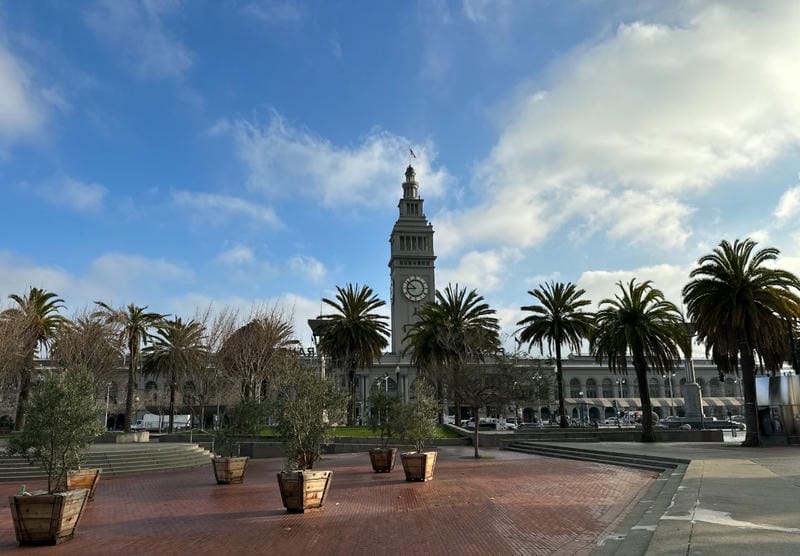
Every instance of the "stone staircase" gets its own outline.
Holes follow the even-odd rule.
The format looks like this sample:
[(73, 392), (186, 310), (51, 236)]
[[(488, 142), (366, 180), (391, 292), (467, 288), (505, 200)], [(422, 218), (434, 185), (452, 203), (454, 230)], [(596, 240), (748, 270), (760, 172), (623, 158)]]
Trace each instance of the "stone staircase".
[[(211, 452), (194, 444), (182, 443), (167, 444), (163, 443), (150, 443), (146, 444), (110, 445), (95, 444), (91, 447), (82, 467), (100, 467), (104, 477), (155, 472), (208, 465), (212, 456)], [(13, 457), (0, 453), (0, 481), (13, 481), (27, 479), (45, 478), (45, 472), (38, 467), (30, 464), (21, 457)]]
[(585, 461), (615, 465), (645, 470), (661, 473), (667, 470), (676, 468), (681, 465), (688, 465), (689, 460), (639, 454), (629, 454), (573, 447), (556, 444), (548, 444), (525, 440), (520, 440), (513, 442), (506, 446), (508, 450), (550, 457)]

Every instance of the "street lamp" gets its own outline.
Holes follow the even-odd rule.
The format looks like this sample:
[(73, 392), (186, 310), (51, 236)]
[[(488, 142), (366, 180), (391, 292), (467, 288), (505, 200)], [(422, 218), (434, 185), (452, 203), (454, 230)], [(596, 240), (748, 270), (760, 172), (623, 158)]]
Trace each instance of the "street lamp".
[[(616, 383), (618, 387), (618, 396), (621, 400), (622, 396), (622, 385), (626, 383), (626, 379), (616, 379)], [(618, 429), (620, 426), (620, 422), (619, 417), (620, 409), (618, 406), (615, 411), (615, 415), (617, 423)]]
[(584, 392), (580, 390), (578, 394), (579, 398), (579, 416), (581, 424), (583, 427), (585, 424), (585, 420), (584, 415), (585, 411), (585, 403), (583, 402)]
[(377, 377), (376, 380), (376, 384), (378, 384), (382, 381), (384, 382), (385, 386), (385, 392), (388, 393), (389, 389), (388, 383), (389, 377), (388, 373), (387, 375), (386, 373), (383, 377)]
[(675, 371), (670, 373), (666, 373), (661, 376), (664, 380), (668, 379), (669, 390), (670, 404), (670, 415), (674, 417), (674, 395), (673, 382), (673, 378), (675, 375)]
[(110, 391), (110, 387), (113, 383), (109, 381), (110, 382), (106, 382), (107, 389), (106, 396), (105, 414), (104, 423), (103, 425), (106, 430), (108, 429), (108, 415), (109, 407)]

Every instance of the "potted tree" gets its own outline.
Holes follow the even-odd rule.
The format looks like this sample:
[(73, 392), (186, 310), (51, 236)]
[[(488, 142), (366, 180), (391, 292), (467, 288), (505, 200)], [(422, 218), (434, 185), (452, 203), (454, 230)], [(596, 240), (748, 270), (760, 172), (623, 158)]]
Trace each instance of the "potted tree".
[(8, 497), (17, 539), (20, 545), (33, 544), (58, 544), (73, 537), (89, 495), (89, 490), (82, 488), (67, 490), (68, 470), (78, 467), (89, 443), (102, 432), (96, 407), (94, 381), (92, 375), (83, 368), (74, 367), (63, 371), (46, 371), (27, 404), (27, 417), (24, 430), (9, 440), (9, 453), (21, 455), (31, 462), (39, 465), (47, 474), (47, 491), (24, 492), (24, 487), (19, 495)]
[(437, 455), (435, 451), (423, 452), (424, 442), (433, 437), (436, 431), (436, 423), (437, 403), (425, 388), (418, 388), (416, 398), (408, 403), (402, 406), (401, 415), (399, 420), (400, 436), (415, 447), (415, 452), (402, 453), (401, 458), (407, 481), (427, 481), (432, 479)]
[(395, 467), (397, 452), (397, 448), (388, 446), (388, 441), (398, 433), (401, 403), (398, 397), (383, 390), (374, 390), (370, 396), (371, 408), (368, 423), (371, 429), (380, 433), (381, 447), (369, 449), (369, 453), (372, 466), (375, 472), (391, 472)]
[(266, 406), (255, 400), (243, 400), (233, 407), (228, 416), (230, 424), (221, 428), (214, 436), (214, 456), (212, 463), (217, 483), (222, 484), (242, 483), (249, 458), (239, 454), (239, 439), (244, 436), (253, 436), (259, 433), (266, 418)]
[(329, 491), (332, 471), (328, 470), (312, 470), (321, 453), (323, 445), (331, 439), (330, 426), (346, 417), (347, 396), (337, 390), (332, 380), (320, 376), (317, 370), (302, 366), (296, 359), (287, 362), (287, 369), (282, 373), (274, 407), (275, 425), (285, 444), (287, 459), (285, 470), (277, 474), (283, 505), (290, 512), (301, 512), (322, 507)]

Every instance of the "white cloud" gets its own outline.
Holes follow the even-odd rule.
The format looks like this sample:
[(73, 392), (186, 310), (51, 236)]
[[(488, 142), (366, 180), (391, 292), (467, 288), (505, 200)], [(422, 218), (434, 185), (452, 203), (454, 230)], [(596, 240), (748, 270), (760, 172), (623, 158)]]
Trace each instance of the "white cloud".
[(138, 2), (130, 0), (101, 0), (87, 13), (85, 19), (89, 27), (102, 42), (118, 51), (140, 78), (180, 78), (189, 70), (193, 63), (191, 51), (165, 29), (163, 20), (176, 10), (178, 2), (149, 0)]
[(255, 222), (268, 225), (274, 228), (282, 228), (283, 224), (272, 208), (259, 205), (241, 198), (223, 195), (181, 191), (173, 194), (173, 200), (180, 206), (193, 210), (202, 212), (204, 217), (211, 221), (220, 222), (232, 218), (246, 218)]
[(140, 255), (133, 255), (118, 253), (107, 253), (93, 260), (89, 268), (89, 274), (92, 281), (107, 284), (113, 284), (115, 288), (121, 288), (144, 285), (152, 281), (169, 282), (188, 281), (193, 278), (193, 272), (187, 269), (161, 258), (157, 259), (148, 258)]
[(682, 305), (681, 291), (688, 281), (689, 269), (679, 266), (662, 264), (664, 265), (647, 266), (629, 270), (603, 271), (584, 271), (576, 282), (578, 286), (586, 291), (585, 298), (592, 301), (592, 310), (596, 309), (600, 301), (607, 298), (613, 299), (619, 292), (618, 282), (626, 283), (635, 278), (638, 283), (648, 280), (652, 280), (652, 286), (662, 291), (666, 299), (676, 305), (680, 309)]
[(45, 118), (41, 92), (37, 92), (25, 67), (10, 51), (0, 44), (0, 103), (0, 143), (32, 135), (39, 131)]
[(438, 289), (442, 289), (449, 283), (457, 283), (470, 289), (475, 289), (481, 294), (497, 290), (502, 287), (504, 278), (508, 273), (509, 264), (518, 261), (521, 253), (514, 249), (502, 249), (504, 250), (470, 251), (461, 257), (456, 268), (449, 269), (445, 268), (438, 269), (437, 275)]
[[(362, 138), (359, 145), (351, 147), (340, 147), (307, 131), (293, 128), (274, 111), (267, 124), (240, 119), (232, 123), (232, 131), (240, 157), (245, 163), (249, 172), (248, 185), (250, 189), (272, 197), (300, 193), (328, 207), (358, 204), (368, 206), (382, 206), (396, 201), (403, 176), (398, 170), (407, 159), (408, 147), (413, 143), (409, 139), (376, 129)], [(434, 170), (432, 166), (437, 154), (432, 144), (413, 144), (417, 157), (413, 163), (421, 182), (420, 195), (430, 197), (442, 195), (450, 178), (444, 169)]]
[(780, 199), (776, 208), (774, 211), (774, 216), (783, 221), (796, 217), (800, 211), (800, 186), (796, 186), (784, 192)]
[(221, 253), (216, 257), (215, 262), (223, 264), (229, 264), (233, 265), (254, 263), (255, 258), (253, 252), (250, 248), (241, 245), (237, 245)]
[(67, 176), (61, 176), (33, 188), (37, 195), (51, 203), (61, 206), (66, 206), (76, 211), (83, 212), (97, 211), (102, 208), (104, 198), (108, 190), (104, 186), (94, 183), (82, 182)]
[(313, 257), (309, 256), (295, 256), (290, 259), (288, 264), (290, 269), (312, 282), (319, 282), (326, 276), (327, 270), (324, 264)]
[[(526, 247), (539, 243), (572, 218), (586, 220), (586, 231), (605, 231), (610, 238), (644, 239), (669, 249), (683, 245), (690, 235), (688, 198), (717, 186), (734, 173), (767, 164), (800, 138), (800, 105), (795, 101), (800, 80), (800, 4), (778, 2), (765, 4), (696, 5), (694, 13), (679, 24), (666, 25), (641, 21), (620, 25), (613, 35), (582, 46), (554, 63), (551, 72), (505, 114), (501, 136), (473, 180), (489, 195), (485, 203), (468, 211), (445, 214), (447, 228), (461, 231), (448, 250), (481, 241)], [(599, 201), (589, 212), (573, 198), (582, 190)]]

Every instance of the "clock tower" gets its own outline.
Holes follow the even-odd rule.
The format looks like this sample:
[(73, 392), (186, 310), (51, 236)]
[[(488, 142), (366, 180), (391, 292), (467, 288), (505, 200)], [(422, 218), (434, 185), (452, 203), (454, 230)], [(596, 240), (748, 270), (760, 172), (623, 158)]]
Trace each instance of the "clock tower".
[(403, 195), (398, 204), (399, 216), (392, 230), (390, 241), (390, 259), (389, 263), (391, 282), (391, 306), (392, 352), (400, 354), (405, 346), (404, 339), (408, 328), (416, 319), (416, 311), (422, 304), (434, 300), (435, 293), (434, 266), (433, 227), (428, 221), (423, 211), (423, 202), (418, 193), (419, 187), (413, 167), (409, 166), (405, 172), (405, 181), (402, 185)]

